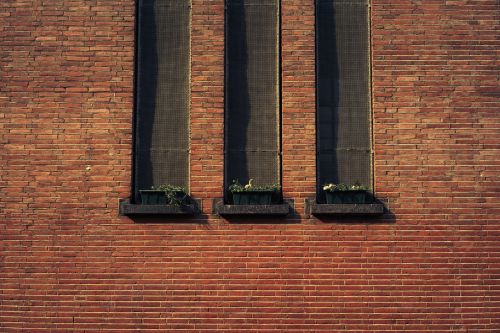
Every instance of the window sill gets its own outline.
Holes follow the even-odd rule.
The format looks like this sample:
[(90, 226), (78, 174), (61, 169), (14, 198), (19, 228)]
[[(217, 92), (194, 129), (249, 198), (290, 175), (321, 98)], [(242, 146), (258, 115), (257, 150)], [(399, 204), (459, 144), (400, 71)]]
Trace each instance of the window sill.
[(124, 200), (120, 201), (119, 210), (119, 215), (130, 216), (193, 216), (199, 213), (198, 205), (195, 200), (195, 202), (188, 205), (176, 206), (178, 205), (156, 205), (134, 204), (130, 203), (129, 198)]
[(306, 210), (309, 215), (319, 215), (342, 216), (380, 216), (384, 214), (385, 209), (383, 203), (377, 201), (377, 202), (369, 204), (321, 204), (317, 203), (315, 199), (306, 199)]
[(292, 207), (289, 202), (285, 202), (281, 204), (261, 205), (232, 205), (224, 204), (223, 199), (216, 199), (214, 203), (214, 208), (213, 210), (214, 214), (222, 216), (229, 216), (252, 217), (284, 217), (290, 214)]

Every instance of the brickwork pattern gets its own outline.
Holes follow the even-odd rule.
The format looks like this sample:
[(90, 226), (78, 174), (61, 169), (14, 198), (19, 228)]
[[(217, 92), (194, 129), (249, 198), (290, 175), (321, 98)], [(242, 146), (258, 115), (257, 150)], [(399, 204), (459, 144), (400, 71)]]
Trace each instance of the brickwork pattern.
[(5, 0), (0, 3), (0, 164), (0, 332), (495, 332), (500, 330), (500, 298), (498, 276), (500, 270), (499, 179), (499, 9), (497, 0), (371, 0), (374, 182), (377, 196), (387, 202), (390, 212), (378, 220), (306, 217), (304, 199), (315, 197), (315, 125), (314, 0), (283, 0), (281, 41), (283, 188), (284, 198), (294, 200), (294, 216), (285, 219), (227, 220), (212, 214), (212, 199), (222, 197), (224, 153), (224, 4), (223, 0), (192, 0), (192, 57), (190, 193), (202, 202), (203, 214), (193, 219), (153, 219), (137, 221), (118, 215), (118, 199), (130, 196), (131, 178), (134, 63), (134, 0)]

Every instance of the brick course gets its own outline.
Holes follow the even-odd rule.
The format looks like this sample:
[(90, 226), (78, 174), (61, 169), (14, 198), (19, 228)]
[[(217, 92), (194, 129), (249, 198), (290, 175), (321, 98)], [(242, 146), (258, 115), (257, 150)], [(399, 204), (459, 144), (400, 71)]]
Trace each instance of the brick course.
[(388, 204), (390, 212), (380, 219), (339, 219), (306, 217), (304, 200), (315, 196), (315, 119), (314, 0), (282, 0), (282, 95), (283, 191), (285, 199), (294, 199), (295, 216), (282, 220), (264, 219), (235, 222), (212, 215), (212, 200), (222, 196), (224, 152), (224, 2), (220, 0), (192, 0), (192, 59), (190, 185), (191, 195), (202, 201), (203, 214), (193, 219), (149, 219), (139, 223), (118, 215), (118, 199), (130, 196), (131, 184), (135, 3), (131, 0), (77, 0), (49, 1), (5, 0), (0, 3), (0, 144), (0, 332), (11, 332), (363, 332), (495, 332), (500, 330), (500, 300), (498, 274), (500, 270), (499, 181), (499, 8), (496, 0), (371, 0), (374, 181), (377, 196)]

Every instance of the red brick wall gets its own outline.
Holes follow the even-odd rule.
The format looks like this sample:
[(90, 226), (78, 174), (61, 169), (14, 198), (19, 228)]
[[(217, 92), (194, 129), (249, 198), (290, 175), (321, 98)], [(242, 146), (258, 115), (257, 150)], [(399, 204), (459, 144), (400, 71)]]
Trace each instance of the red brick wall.
[(0, 2), (0, 144), (1, 173), (0, 178), (0, 332), (162, 332), (180, 330), (195, 332), (492, 332), (500, 330), (499, 237), (499, 136), (498, 3), (494, 0), (372, 1), (372, 59), (374, 131), (374, 180), (378, 197), (387, 201), (391, 212), (381, 219), (346, 220), (306, 218), (303, 199), (315, 197), (314, 0), (282, 0), (282, 39), (283, 189), (285, 198), (294, 199), (297, 217), (280, 220), (253, 220), (237, 224), (210, 214), (212, 199), (222, 196), (223, 156), (224, 1), (192, 0), (192, 27), (191, 194), (202, 201), (204, 214), (193, 220), (164, 219), (142, 224), (118, 215), (118, 199), (130, 196), (133, 94), (134, 4), (132, 0), (5, 1)]

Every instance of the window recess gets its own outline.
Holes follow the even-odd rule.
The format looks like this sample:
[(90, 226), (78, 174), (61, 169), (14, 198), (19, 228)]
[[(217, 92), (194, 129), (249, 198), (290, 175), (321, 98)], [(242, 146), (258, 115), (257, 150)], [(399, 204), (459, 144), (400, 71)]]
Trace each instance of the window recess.
[(133, 202), (140, 202), (139, 190), (146, 189), (163, 184), (170, 184), (188, 188), (189, 138), (190, 76), (190, 36), (191, 2), (187, 0), (137, 0), (137, 32), (136, 97), (134, 142), (134, 193)]
[(316, 0), (317, 109), (317, 202), (325, 202), (325, 196), (321, 185), (328, 183), (360, 184), (371, 188), (372, 163), (371, 134), (369, 33), (369, 4), (367, 0)]
[(255, 185), (280, 184), (281, 151), (279, 60), (279, 0), (226, 0), (225, 55), (225, 176), (226, 202), (231, 202), (231, 195), (226, 189), (236, 178), (242, 185), (253, 179)]

